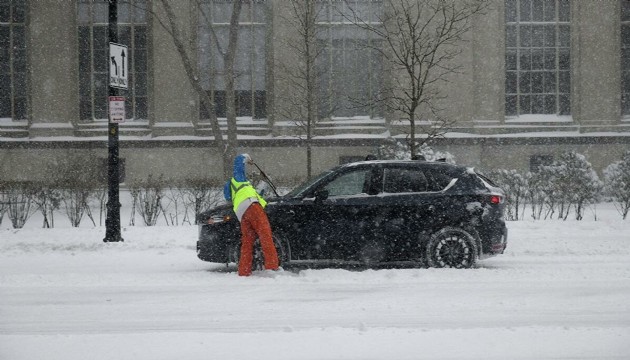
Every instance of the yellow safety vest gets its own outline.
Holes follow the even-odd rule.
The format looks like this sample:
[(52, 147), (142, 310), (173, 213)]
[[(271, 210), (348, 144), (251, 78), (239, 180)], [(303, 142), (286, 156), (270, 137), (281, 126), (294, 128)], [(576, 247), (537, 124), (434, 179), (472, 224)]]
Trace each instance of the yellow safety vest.
[(249, 181), (242, 182), (238, 182), (233, 178), (231, 178), (231, 185), (230, 183), (233, 209), (236, 214), (237, 209), (241, 203), (245, 200), (249, 198), (253, 198), (257, 199), (261, 206), (264, 208), (266, 207), (267, 203), (263, 197), (259, 195), (255, 188), (251, 184)]

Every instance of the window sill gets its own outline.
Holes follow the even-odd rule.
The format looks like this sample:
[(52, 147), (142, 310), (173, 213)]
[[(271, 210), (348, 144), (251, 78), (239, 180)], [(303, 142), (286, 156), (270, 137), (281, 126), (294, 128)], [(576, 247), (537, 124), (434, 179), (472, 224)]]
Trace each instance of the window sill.
[(505, 122), (507, 124), (530, 123), (573, 123), (573, 118), (569, 115), (556, 115), (534, 114), (527, 114), (514, 117), (506, 117)]

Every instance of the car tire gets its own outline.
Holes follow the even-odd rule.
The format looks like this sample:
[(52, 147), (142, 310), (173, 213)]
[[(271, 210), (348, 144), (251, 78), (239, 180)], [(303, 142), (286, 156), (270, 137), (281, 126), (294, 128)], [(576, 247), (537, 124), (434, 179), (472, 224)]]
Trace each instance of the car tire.
[(430, 267), (443, 268), (447, 267), (452, 268), (470, 268), (476, 265), (478, 254), (477, 241), (471, 234), (462, 229), (450, 227), (448, 227), (441, 230), (432, 236), (427, 245), (426, 252), (426, 257), (427, 263)]
[(240, 256), (240, 241), (234, 244), (230, 245), (227, 246), (226, 253), (227, 258), (226, 265), (229, 266), (229, 264), (233, 263), (237, 265), (238, 267), (238, 263)]
[(279, 262), (279, 266), (283, 267), (288, 265), (290, 261), (291, 257), (291, 252), (289, 243), (286, 237), (280, 234), (274, 234), (273, 236), (274, 244), (276, 248), (278, 256)]
[[(273, 234), (273, 239), (278, 256), (279, 266), (285, 266), (288, 262), (290, 258), (290, 250), (288, 242), (282, 236)], [(264, 270), (264, 259), (259, 240), (257, 239), (254, 245), (254, 251), (252, 265), (252, 271)], [(228, 261), (235, 263), (238, 269), (238, 265), (240, 257), (240, 249), (241, 245), (238, 241), (228, 252)]]

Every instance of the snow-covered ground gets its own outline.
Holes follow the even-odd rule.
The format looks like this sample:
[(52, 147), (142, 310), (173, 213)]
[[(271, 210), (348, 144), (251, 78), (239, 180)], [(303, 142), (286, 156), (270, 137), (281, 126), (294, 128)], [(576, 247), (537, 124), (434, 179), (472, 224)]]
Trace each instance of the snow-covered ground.
[(407, 269), (352, 271), (335, 269), (291, 271), (272, 275), (261, 273), (242, 279), (231, 268), (198, 260), (195, 254), (196, 226), (126, 227), (123, 232), (124, 243), (103, 243), (104, 227), (9, 230), (7, 218), (0, 233), (0, 360), (196, 359), (629, 359), (630, 353), (630, 224), (613, 211), (579, 221), (522, 221), (509, 223), (509, 244), (505, 255), (481, 261), (477, 269)]

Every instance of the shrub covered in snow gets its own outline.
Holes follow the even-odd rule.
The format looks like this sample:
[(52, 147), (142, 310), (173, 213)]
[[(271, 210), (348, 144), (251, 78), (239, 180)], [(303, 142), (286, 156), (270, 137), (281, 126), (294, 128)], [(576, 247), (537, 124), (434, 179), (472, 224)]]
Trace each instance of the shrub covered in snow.
[(495, 183), (505, 191), (507, 195), (506, 206), (506, 218), (509, 220), (517, 220), (522, 219), (525, 211), (525, 207), (528, 184), (526, 177), (514, 170), (497, 169), (487, 174)]
[(617, 209), (625, 221), (630, 209), (630, 151), (626, 151), (621, 160), (609, 165), (604, 171), (605, 189), (605, 193), (610, 196)]
[(530, 198), (539, 204), (544, 203), (547, 208), (547, 215), (552, 216), (557, 212), (557, 218), (566, 220), (573, 209), (577, 220), (582, 220), (585, 208), (589, 205), (596, 203), (600, 200), (603, 184), (584, 155), (573, 152), (562, 153), (559, 159), (550, 165), (541, 167), (539, 173), (532, 176), (530, 180), (532, 185), (538, 185), (538, 187), (532, 187)]
[(531, 209), (531, 217), (536, 220), (552, 216), (555, 209), (554, 187), (552, 181), (552, 169), (546, 167), (542, 167), (534, 172), (529, 172), (525, 175), (528, 185), (526, 196), (527, 201), (530, 205)]
[(514, 170), (494, 170), (488, 175), (507, 192), (506, 215), (509, 220), (522, 219), (525, 211), (526, 204), (530, 205), (532, 219), (539, 219), (556, 218), (566, 220), (573, 211), (577, 220), (582, 220), (586, 207), (600, 201), (603, 188), (603, 184), (584, 155), (573, 152), (569, 152), (561, 155), (559, 159), (550, 165), (540, 167), (536, 172), (529, 172), (523, 175)]

